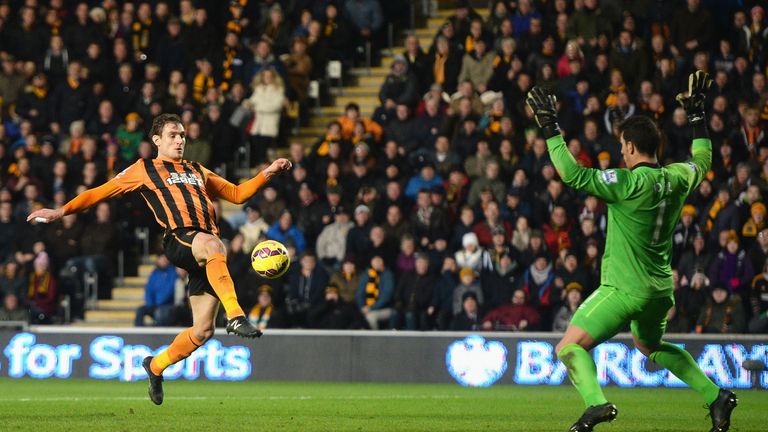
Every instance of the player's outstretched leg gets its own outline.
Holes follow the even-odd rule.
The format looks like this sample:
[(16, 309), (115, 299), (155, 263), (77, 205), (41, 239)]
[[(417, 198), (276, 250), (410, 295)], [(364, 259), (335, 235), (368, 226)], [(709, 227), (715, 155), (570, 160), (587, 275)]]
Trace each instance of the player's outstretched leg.
[(735, 393), (720, 388), (709, 378), (703, 373), (689, 353), (685, 350), (671, 343), (662, 341), (656, 350), (650, 354), (649, 358), (655, 363), (667, 369), (701, 395), (705, 402), (709, 407), (713, 425), (712, 432), (724, 432), (729, 430), (731, 413), (738, 403)]
[(164, 397), (163, 388), (163, 379), (162, 375), (155, 375), (151, 369), (152, 355), (144, 358), (142, 365), (148, 375), (149, 385), (148, 393), (151, 401), (157, 405), (161, 405)]
[(224, 307), (228, 320), (226, 327), (227, 333), (231, 333), (246, 338), (256, 338), (261, 336), (263, 333), (249, 322), (240, 306), (235, 292), (234, 285), (226, 265), (226, 256), (221, 253), (216, 253), (209, 257), (206, 264), (206, 273), (208, 280), (218, 297)]
[(569, 377), (584, 401), (587, 408), (577, 422), (572, 425), (568, 432), (590, 432), (597, 424), (614, 420), (618, 412), (617, 407), (607, 401), (597, 380), (596, 369), (593, 359), (583, 347), (575, 343), (564, 345), (558, 352), (558, 357), (567, 368)]

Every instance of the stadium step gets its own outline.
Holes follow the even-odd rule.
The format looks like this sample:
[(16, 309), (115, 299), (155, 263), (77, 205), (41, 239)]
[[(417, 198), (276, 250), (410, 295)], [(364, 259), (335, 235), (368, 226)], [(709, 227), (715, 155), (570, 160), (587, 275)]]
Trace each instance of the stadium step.
[(100, 328), (104, 327), (121, 328), (129, 328), (134, 327), (134, 322), (132, 318), (130, 321), (116, 321), (112, 322), (92, 321), (80, 321), (70, 324), (74, 327), (89, 328)]
[(135, 310), (144, 304), (143, 298), (139, 298), (137, 299), (130, 299), (132, 300), (124, 299), (98, 300), (97, 305), (97, 309), (107, 311)]
[(144, 287), (117, 287), (113, 289), (112, 294), (113, 300), (128, 301), (143, 301), (144, 299), (145, 290)]
[(133, 322), (135, 315), (135, 309), (131, 310), (89, 310), (85, 312), (85, 321), (88, 322), (115, 323), (124, 322)]

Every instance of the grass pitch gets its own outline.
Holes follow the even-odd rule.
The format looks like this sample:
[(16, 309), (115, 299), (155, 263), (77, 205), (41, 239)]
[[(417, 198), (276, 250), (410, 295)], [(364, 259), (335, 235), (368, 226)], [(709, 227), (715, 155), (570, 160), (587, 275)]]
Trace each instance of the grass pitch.
[[(165, 404), (156, 407), (146, 397), (146, 382), (128, 383), (82, 380), (48, 381), (0, 379), (0, 431), (82, 431), (86, 432), (181, 431), (437, 431), (565, 431), (581, 413), (583, 407), (574, 389), (566, 387), (497, 386), (485, 389), (462, 388), (456, 385), (356, 384), (251, 382), (239, 383), (211, 382), (165, 382)], [(613, 423), (597, 427), (596, 432), (651, 431), (708, 431), (711, 426), (697, 394), (686, 389), (630, 389), (606, 388), (607, 398), (619, 406), (619, 418)], [(768, 391), (739, 391), (739, 406), (734, 413), (732, 431), (764, 431), (768, 422)]]

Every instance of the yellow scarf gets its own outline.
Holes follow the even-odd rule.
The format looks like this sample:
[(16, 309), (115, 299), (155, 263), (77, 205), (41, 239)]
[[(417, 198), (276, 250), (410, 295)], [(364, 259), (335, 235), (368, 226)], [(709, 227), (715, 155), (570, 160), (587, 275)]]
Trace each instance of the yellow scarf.
[(379, 288), (380, 277), (377, 271), (371, 268), (367, 270), (369, 279), (366, 285), (365, 298), (365, 302), (366, 306), (373, 306), (376, 302), (380, 293)]
[(36, 298), (37, 295), (47, 295), (50, 281), (50, 272), (46, 272), (42, 275), (38, 275), (37, 273), (34, 273), (30, 276), (28, 288), (28, 299), (32, 300)]

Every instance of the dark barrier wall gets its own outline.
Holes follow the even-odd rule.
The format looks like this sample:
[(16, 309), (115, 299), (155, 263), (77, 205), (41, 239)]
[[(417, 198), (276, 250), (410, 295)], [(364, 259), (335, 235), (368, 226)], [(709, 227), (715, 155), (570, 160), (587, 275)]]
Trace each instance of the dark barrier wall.
[[(545, 333), (515, 334), (420, 333), (412, 332), (316, 332), (286, 331), (269, 331), (262, 339), (251, 341), (219, 335), (182, 362), (165, 371), (165, 379), (340, 381), (367, 382), (453, 383), (475, 386), (485, 386), (494, 384), (559, 385), (568, 383), (565, 369), (553, 354), (558, 335)], [(115, 379), (129, 381), (146, 378), (140, 363), (144, 356), (158, 353), (175, 335), (174, 329), (152, 330), (139, 333), (135, 330), (107, 329), (98, 332), (62, 327), (39, 327), (27, 332), (0, 331), (0, 377)], [(729, 340), (691, 335), (680, 335), (668, 338), (689, 350), (702, 368), (719, 386), (742, 388), (756, 386), (768, 389), (768, 372), (752, 373), (740, 367), (745, 360), (756, 359), (768, 362), (768, 339), (742, 336)], [(629, 387), (684, 386), (681, 382), (666, 371), (657, 368), (633, 347), (628, 336), (621, 335), (593, 350), (601, 383)]]

